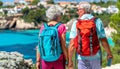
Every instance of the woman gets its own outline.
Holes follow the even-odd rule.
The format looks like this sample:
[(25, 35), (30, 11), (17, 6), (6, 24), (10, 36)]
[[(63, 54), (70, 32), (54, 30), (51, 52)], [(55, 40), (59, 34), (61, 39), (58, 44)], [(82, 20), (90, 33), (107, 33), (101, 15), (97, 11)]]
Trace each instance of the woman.
[[(39, 50), (37, 48), (37, 58), (36, 61), (37, 59), (36, 65), (37, 69), (40, 69), (40, 67), (43, 69), (65, 69), (65, 58), (67, 60), (68, 57), (67, 54), (66, 42), (65, 44), (66, 41), (65, 36), (66, 32), (66, 28), (64, 24), (60, 24), (57, 29), (58, 31), (59, 38), (60, 40), (60, 44), (62, 51), (61, 55), (60, 55), (59, 59), (55, 60), (57, 61), (48, 62), (42, 59), (40, 56)], [(51, 7), (47, 9), (46, 14), (46, 16), (48, 19), (49, 20), (48, 25), (49, 26), (53, 25), (54, 26), (58, 23), (60, 22), (62, 11), (61, 13), (62, 9), (61, 7), (57, 5), (55, 5), (51, 6)], [(40, 35), (42, 31), (42, 30), (46, 27), (42, 26), (40, 30)]]

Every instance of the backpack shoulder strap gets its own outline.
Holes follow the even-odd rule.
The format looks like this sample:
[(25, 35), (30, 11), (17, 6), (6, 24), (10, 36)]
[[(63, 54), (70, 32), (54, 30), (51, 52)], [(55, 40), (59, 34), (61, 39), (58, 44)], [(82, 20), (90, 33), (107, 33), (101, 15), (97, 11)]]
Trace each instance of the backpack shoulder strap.
[(48, 24), (47, 23), (43, 23), (44, 27), (44, 28), (48, 28)]
[(58, 23), (53, 27), (57, 28), (62, 24), (60, 23)]
[(99, 18), (96, 17), (94, 17), (89, 20), (93, 20), (94, 22)]

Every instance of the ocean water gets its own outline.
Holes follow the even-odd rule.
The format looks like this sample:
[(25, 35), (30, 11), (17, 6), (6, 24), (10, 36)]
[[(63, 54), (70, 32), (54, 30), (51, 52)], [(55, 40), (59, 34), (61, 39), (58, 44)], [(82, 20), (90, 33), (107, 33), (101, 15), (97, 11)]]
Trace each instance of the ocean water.
[[(24, 55), (24, 58), (27, 59), (32, 59), (35, 64), (36, 58), (36, 47), (38, 43), (38, 36), (39, 30), (20, 30), (16, 31), (8, 30), (0, 30), (0, 51), (4, 51), (11, 52), (15, 51), (19, 52)], [(67, 32), (66, 35), (66, 42), (68, 48), (69, 40), (70, 40), (69, 37), (69, 32)], [(108, 41), (111, 46), (114, 46), (114, 43), (111, 38), (108, 38)]]
[(5, 51), (9, 52), (14, 51), (21, 52), (19, 53), (24, 54), (24, 58), (27, 59), (32, 59), (35, 63), (36, 57), (35, 58), (36, 53), (36, 47), (38, 43), (38, 36), (39, 30), (24, 30), (18, 31), (4, 30), (0, 30), (0, 51)]

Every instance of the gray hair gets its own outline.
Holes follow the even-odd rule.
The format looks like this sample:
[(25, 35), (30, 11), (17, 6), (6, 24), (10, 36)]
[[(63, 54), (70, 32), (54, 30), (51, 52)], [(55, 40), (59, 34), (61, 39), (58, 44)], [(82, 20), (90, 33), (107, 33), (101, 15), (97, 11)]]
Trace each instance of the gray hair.
[(79, 8), (83, 8), (86, 12), (90, 12), (91, 10), (91, 4), (87, 2), (80, 2), (78, 6)]
[(46, 17), (50, 20), (56, 19), (60, 14), (61, 16), (62, 10), (63, 8), (58, 5), (52, 5), (51, 8), (50, 6), (46, 12)]

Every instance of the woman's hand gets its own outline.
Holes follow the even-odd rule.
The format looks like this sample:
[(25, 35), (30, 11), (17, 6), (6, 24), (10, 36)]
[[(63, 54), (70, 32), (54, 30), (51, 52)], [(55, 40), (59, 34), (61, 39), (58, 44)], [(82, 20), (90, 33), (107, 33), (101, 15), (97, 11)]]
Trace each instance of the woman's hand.
[(74, 69), (73, 62), (69, 62), (68, 65), (68, 69)]
[(39, 69), (40, 69), (41, 62), (40, 58), (40, 54), (38, 50), (38, 46), (36, 46), (36, 68)]
[(36, 68), (39, 69), (40, 69), (40, 62), (36, 62)]

